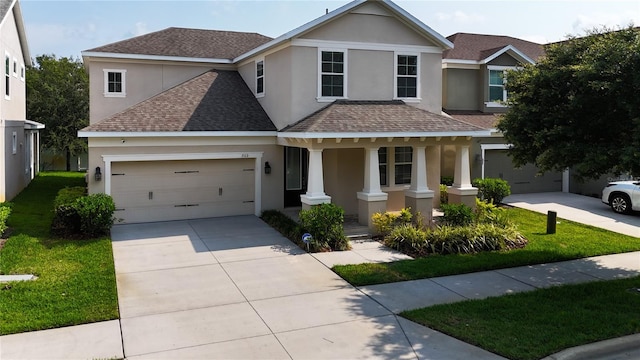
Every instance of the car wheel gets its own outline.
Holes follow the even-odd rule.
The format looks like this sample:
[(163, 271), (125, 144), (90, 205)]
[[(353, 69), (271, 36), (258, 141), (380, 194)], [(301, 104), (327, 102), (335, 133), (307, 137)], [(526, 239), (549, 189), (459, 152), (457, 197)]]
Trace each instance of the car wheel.
[(615, 194), (610, 197), (610, 206), (614, 212), (622, 214), (626, 214), (630, 213), (632, 207), (630, 199), (626, 194)]

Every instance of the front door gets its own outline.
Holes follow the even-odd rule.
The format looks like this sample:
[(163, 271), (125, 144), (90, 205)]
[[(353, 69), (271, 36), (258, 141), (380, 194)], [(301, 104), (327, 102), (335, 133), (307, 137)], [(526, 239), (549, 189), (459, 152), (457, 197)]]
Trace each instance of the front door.
[(290, 207), (301, 206), (300, 195), (306, 193), (307, 189), (308, 159), (308, 150), (303, 148), (289, 147), (285, 147), (285, 190), (284, 207)]

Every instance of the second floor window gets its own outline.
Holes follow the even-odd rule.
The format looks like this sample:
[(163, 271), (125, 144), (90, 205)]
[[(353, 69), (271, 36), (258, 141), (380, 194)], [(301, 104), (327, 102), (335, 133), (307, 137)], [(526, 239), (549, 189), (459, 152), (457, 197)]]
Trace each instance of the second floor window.
[(417, 91), (418, 77), (418, 55), (397, 55), (396, 78), (396, 97), (401, 98), (414, 98), (418, 97)]
[(507, 93), (504, 84), (504, 70), (489, 70), (489, 102), (499, 102), (507, 100)]
[(256, 64), (256, 94), (259, 95), (263, 95), (264, 93), (264, 61), (258, 61)]
[(5, 57), (5, 97), (9, 98), (10, 94), (10, 58), (7, 54)]
[(321, 51), (321, 97), (343, 97), (345, 92), (344, 89), (344, 81), (345, 65), (344, 52), (332, 51)]
[(104, 95), (108, 97), (122, 97), (126, 96), (126, 70), (115, 70), (105, 69), (104, 72), (105, 76), (104, 83)]

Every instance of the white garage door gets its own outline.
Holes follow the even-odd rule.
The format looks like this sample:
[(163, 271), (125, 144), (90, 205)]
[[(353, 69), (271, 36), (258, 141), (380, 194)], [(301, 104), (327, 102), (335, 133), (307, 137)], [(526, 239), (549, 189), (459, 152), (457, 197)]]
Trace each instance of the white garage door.
[(133, 223), (253, 214), (254, 210), (255, 175), (254, 170), (255, 161), (251, 159), (225, 159), (219, 160), (151, 161), (129, 162), (113, 162), (111, 173), (111, 191), (116, 207), (115, 216), (125, 223)]

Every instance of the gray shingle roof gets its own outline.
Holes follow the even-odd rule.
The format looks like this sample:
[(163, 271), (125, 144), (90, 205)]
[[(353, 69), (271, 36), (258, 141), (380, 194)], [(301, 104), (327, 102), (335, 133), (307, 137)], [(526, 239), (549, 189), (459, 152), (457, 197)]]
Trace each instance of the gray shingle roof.
[(446, 38), (454, 44), (454, 48), (443, 52), (443, 59), (475, 60), (476, 61), (485, 59), (507, 46), (511, 45), (535, 61), (545, 53), (543, 45), (508, 36), (488, 35), (464, 33), (456, 33)]
[(87, 50), (87, 52), (98, 52), (163, 56), (170, 56), (221, 59), (232, 59), (273, 39), (257, 33), (193, 29), (171, 27), (166, 29)]
[(337, 100), (320, 110), (308, 116), (300, 121), (281, 130), (281, 132), (342, 133), (367, 132), (393, 133), (400, 132), (464, 132), (485, 130), (473, 125), (408, 105), (399, 100), (389, 101), (357, 101)]
[(463, 121), (485, 129), (491, 129), (495, 128), (501, 114), (489, 113), (485, 113), (478, 111), (466, 111), (444, 110), (445, 114), (446, 113), (455, 119)]
[(10, 9), (12, 1), (13, 0), (0, 0), (0, 21), (2, 21), (5, 17)]
[(80, 130), (86, 132), (157, 132), (180, 131), (276, 131), (275, 127), (239, 74), (234, 71), (218, 71), (214, 70), (205, 73), (116, 114)]

